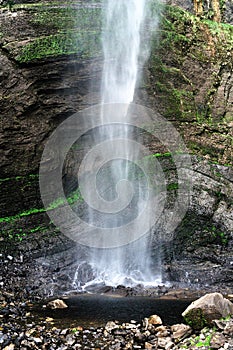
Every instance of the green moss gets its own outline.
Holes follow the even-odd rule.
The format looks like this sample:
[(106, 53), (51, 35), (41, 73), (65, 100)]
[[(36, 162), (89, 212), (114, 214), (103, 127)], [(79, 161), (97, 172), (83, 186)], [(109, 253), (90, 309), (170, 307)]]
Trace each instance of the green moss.
[(166, 153), (156, 153), (151, 156), (153, 157), (170, 157), (173, 155), (169, 152), (164, 152)]
[(212, 103), (217, 90), (217, 84), (220, 76), (212, 77), (213, 84), (203, 97), (203, 105), (197, 104), (196, 99), (197, 90), (193, 82), (188, 79), (184, 74), (183, 63), (187, 61), (187, 56), (190, 60), (196, 61), (198, 66), (201, 64), (209, 66), (212, 62), (215, 66), (217, 61), (222, 62), (225, 57), (228, 62), (233, 45), (233, 27), (227, 24), (217, 23), (203, 18), (199, 18), (176, 6), (170, 6), (168, 5), (164, 7), (161, 24), (161, 39), (160, 44), (155, 40), (153, 51), (150, 62), (150, 69), (152, 73), (153, 81), (153, 94), (158, 98), (160, 111), (167, 118), (186, 120), (212, 123)]
[(211, 157), (212, 162), (215, 162), (217, 165), (218, 163), (219, 155), (225, 151), (217, 149), (210, 144), (211, 145), (206, 145), (202, 143), (201, 144), (198, 140), (196, 141), (190, 140), (188, 141), (187, 142), (187, 146), (189, 149), (191, 153), (195, 154), (199, 153), (197, 154), (204, 156), (209, 155), (207, 156)]
[(23, 63), (38, 60), (49, 57), (54, 57), (62, 55), (69, 55), (74, 54), (79, 56), (84, 59), (94, 57), (100, 55), (100, 36), (94, 31), (92, 32), (70, 32), (65, 34), (61, 33), (53, 35), (45, 36), (37, 38), (23, 47), (20, 52), (15, 58), (18, 62)]
[(6, 239), (18, 242), (16, 241), (21, 241), (26, 237), (31, 234), (41, 232), (39, 233), (45, 232), (49, 229), (45, 226), (41, 225), (39, 226), (37, 226), (31, 229), (16, 228), (10, 229), (3, 231), (2, 235), (0, 236), (8, 238)]
[(212, 226), (211, 230), (211, 234), (214, 239), (214, 242), (218, 243), (223, 246), (226, 246), (228, 244), (229, 240), (229, 238), (227, 234), (219, 230), (214, 226)]
[(185, 320), (187, 324), (191, 327), (196, 330), (200, 330), (204, 328), (204, 327), (208, 325), (208, 321), (206, 319), (204, 314), (203, 313), (202, 309), (194, 308), (196, 309), (191, 309), (184, 317)]
[(43, 3), (44, 6), (32, 4), (28, 6), (24, 5), (16, 7), (17, 11), (23, 10), (31, 13), (24, 19), (28, 21), (27, 25), (31, 27), (32, 35), (29, 40), (11, 42), (7, 41), (3, 48), (8, 51), (15, 60), (21, 63), (25, 63), (50, 57), (57, 57), (61, 55), (70, 55), (75, 54), (84, 59), (99, 56), (101, 52), (101, 45), (100, 41), (102, 22), (101, 7), (91, 6), (76, 7), (75, 2), (69, 2), (63, 7), (58, 3), (52, 2), (52, 7), (50, 3)]
[(21, 176), (12, 177), (4, 178), (0, 179), (0, 184), (8, 181), (18, 181), (24, 179), (27, 181), (34, 180), (34, 179), (38, 179), (39, 177), (39, 175), (37, 174), (29, 174), (31, 175)]
[[(65, 205), (65, 200), (61, 199), (63, 198), (58, 198), (53, 202), (46, 208), (32, 208), (28, 210), (24, 211), (13, 216), (6, 217), (0, 218), (0, 223), (11, 223), (21, 218), (41, 213), (55, 209), (61, 206)], [(72, 205), (83, 200), (80, 192), (78, 188), (76, 191), (74, 191), (68, 196), (67, 201), (70, 205)]]
[(0, 223), (6, 222), (5, 223), (11, 222), (26, 216), (30, 216), (31, 215), (45, 212), (45, 209), (43, 208), (37, 209), (39, 208), (33, 208), (28, 210), (17, 214), (13, 216), (6, 217), (0, 218)]
[(101, 8), (80, 7), (75, 9), (68, 3), (68, 7), (60, 8), (45, 8), (42, 10), (34, 12), (30, 21), (33, 25), (40, 26), (44, 26), (49, 29), (51, 28), (55, 28), (58, 30), (77, 29), (80, 30), (89, 30), (91, 29), (96, 30), (101, 29), (102, 21), (101, 12)]
[(179, 187), (178, 183), (170, 183), (169, 185), (168, 183), (167, 190), (169, 191), (173, 191), (178, 189)]

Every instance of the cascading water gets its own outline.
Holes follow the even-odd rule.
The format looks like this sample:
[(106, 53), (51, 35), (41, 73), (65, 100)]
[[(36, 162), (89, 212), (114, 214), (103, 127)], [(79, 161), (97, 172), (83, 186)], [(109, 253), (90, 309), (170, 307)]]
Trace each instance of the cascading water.
[[(142, 30), (145, 18), (147, 5), (145, 0), (106, 0), (103, 7), (104, 13), (104, 27), (102, 37), (102, 41), (104, 56), (104, 63), (102, 75), (101, 94), (101, 104), (130, 104), (133, 100), (138, 76), (139, 66), (145, 59), (142, 47)], [(135, 131), (127, 125), (116, 125), (111, 118), (113, 112), (106, 115), (101, 115), (106, 124), (97, 130), (94, 136), (96, 145), (101, 141), (108, 141), (114, 148), (119, 146), (119, 158), (105, 163), (103, 168), (98, 171), (96, 178), (97, 189), (103, 199), (109, 203), (109, 209), (107, 214), (101, 216), (101, 226), (105, 230), (112, 227), (117, 227), (120, 233), (123, 225), (136, 217), (145, 203), (147, 192), (145, 182), (136, 164), (128, 161), (133, 150), (129, 140), (135, 139)], [(140, 239), (131, 238), (132, 243), (126, 245), (103, 249), (89, 248), (85, 260), (79, 264), (74, 279), (75, 286), (86, 288), (93, 285), (103, 284), (113, 286), (121, 285), (130, 286), (138, 284), (155, 285), (161, 282), (161, 273), (158, 262), (152, 273), (151, 262), (150, 241), (151, 237), (149, 233)], [(123, 199), (118, 191), (118, 184), (125, 185), (124, 189), (130, 195), (133, 186), (134, 195), (123, 209)], [(87, 220), (91, 223), (98, 219), (96, 212), (89, 208)], [(114, 200), (122, 201), (122, 205), (117, 213), (113, 208)], [(105, 158), (105, 149), (101, 148), (99, 152), (100, 158)], [(107, 247), (109, 242), (101, 244)], [(105, 113), (104, 108), (101, 113)], [(91, 201), (91, 192), (89, 195)]]
[(140, 33), (145, 16), (145, 6), (146, 0), (107, 0), (105, 8), (105, 27), (102, 40), (105, 61), (102, 76), (102, 103), (129, 103), (133, 101), (135, 86), (137, 81), (140, 47), (141, 37)]

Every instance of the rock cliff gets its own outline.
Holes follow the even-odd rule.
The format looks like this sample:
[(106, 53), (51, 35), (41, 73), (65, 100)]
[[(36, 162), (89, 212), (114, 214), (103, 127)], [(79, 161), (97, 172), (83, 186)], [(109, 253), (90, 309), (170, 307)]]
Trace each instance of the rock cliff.
[[(173, 123), (182, 135), (193, 157), (193, 169), (190, 170), (194, 185), (192, 200), (186, 217), (176, 231), (172, 244), (163, 242), (165, 259), (167, 266), (165, 275), (172, 279), (195, 283), (196, 278), (204, 284), (205, 278), (201, 263), (210, 271), (214, 265), (218, 265), (218, 273), (212, 273), (209, 283), (232, 281), (232, 196), (232, 115), (233, 111), (232, 68), (232, 40), (233, 28), (227, 23), (232, 23), (232, 1), (224, 1), (224, 7), (219, 8), (221, 16), (216, 19), (216, 8), (213, 0), (208, 9), (203, 1), (202, 11), (191, 1), (171, 1), (161, 10), (161, 25), (159, 33), (160, 40), (154, 39), (150, 60), (145, 68), (145, 76), (138, 86), (136, 101), (156, 110)], [(1, 113), (1, 130), (0, 143), (2, 151), (1, 164), (1, 216), (0, 223), (2, 231), (1, 248), (18, 249), (28, 256), (39, 257), (46, 253), (56, 253), (73, 245), (50, 224), (41, 202), (38, 181), (38, 172), (42, 151), (47, 138), (60, 122), (77, 111), (98, 102), (101, 61), (99, 33), (101, 25), (99, 2), (86, 2), (85, 7), (80, 0), (75, 4), (67, 2), (65, 6), (56, 2), (46, 3), (40, 1), (29, 4), (17, 3), (10, 12), (6, 7), (1, 7), (0, 59), (1, 63), (0, 81), (1, 97), (0, 105)], [(176, 186), (170, 186), (170, 191), (176, 191)], [(166, 164), (166, 155), (161, 157)], [(192, 270), (194, 262), (198, 268)], [(225, 269), (225, 276), (220, 274)], [(167, 168), (171, 168), (168, 161)]]

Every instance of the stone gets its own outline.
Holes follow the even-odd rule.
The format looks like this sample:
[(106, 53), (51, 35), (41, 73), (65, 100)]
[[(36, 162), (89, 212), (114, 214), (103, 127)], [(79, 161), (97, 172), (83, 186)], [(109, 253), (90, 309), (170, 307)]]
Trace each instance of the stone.
[(227, 340), (225, 336), (223, 334), (219, 333), (215, 333), (212, 337), (210, 343), (210, 347), (213, 349), (219, 349), (221, 347), (225, 344)]
[(215, 325), (219, 328), (217, 329), (223, 330), (224, 330), (224, 329), (226, 326), (226, 322), (225, 322), (221, 320), (213, 320), (214, 325)]
[(147, 342), (146, 341), (144, 347), (145, 345), (145, 349), (153, 349), (153, 345), (151, 343)]
[(159, 326), (155, 328), (156, 332), (162, 332), (167, 331), (167, 327), (165, 326)]
[(148, 321), (148, 318), (144, 318), (142, 322), (143, 326), (147, 331), (149, 323)]
[(32, 340), (37, 344), (41, 344), (43, 342), (41, 338), (37, 337), (33, 337)]
[(151, 315), (148, 320), (148, 323), (154, 325), (162, 325), (162, 321), (160, 317), (157, 315)]
[(11, 344), (3, 348), (3, 350), (14, 350), (15, 348), (14, 344)]
[(165, 346), (165, 350), (170, 350), (176, 345), (171, 341), (169, 341)]
[(59, 299), (55, 299), (55, 300), (48, 302), (47, 307), (51, 308), (52, 309), (63, 309), (68, 307), (63, 300)]
[(232, 337), (233, 333), (233, 320), (230, 321), (232, 322), (227, 323), (226, 327), (224, 329), (223, 333), (227, 335), (231, 335)]
[(111, 321), (109, 321), (105, 326), (105, 330), (109, 333), (113, 330), (119, 328), (119, 327), (115, 322)]
[(229, 315), (233, 315), (233, 304), (229, 300), (224, 298), (222, 294), (218, 293), (209, 293), (191, 303), (188, 307), (182, 314), (185, 320), (192, 328), (197, 329), (201, 329), (206, 326), (212, 326), (213, 320), (218, 319), (229, 316)]
[(164, 348), (164, 350), (166, 346), (170, 341), (171, 343), (171, 338), (169, 337), (165, 337), (167, 338), (158, 338), (158, 347)]
[(157, 336), (158, 338), (165, 337), (169, 336), (170, 334), (170, 332), (169, 331), (165, 329), (166, 330), (157, 332)]
[(192, 330), (190, 326), (183, 324), (177, 324), (172, 326), (171, 325), (171, 330), (173, 334), (173, 338), (176, 340), (180, 340), (179, 341), (183, 339), (192, 333)]

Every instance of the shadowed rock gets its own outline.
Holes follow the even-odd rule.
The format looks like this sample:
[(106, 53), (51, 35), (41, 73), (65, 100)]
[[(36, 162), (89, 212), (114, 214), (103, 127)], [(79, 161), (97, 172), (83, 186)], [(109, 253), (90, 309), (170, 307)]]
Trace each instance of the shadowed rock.
[(233, 304), (229, 300), (224, 298), (222, 294), (218, 293), (209, 293), (200, 298), (189, 305), (188, 307), (182, 314), (186, 321), (192, 328), (196, 329), (200, 329), (207, 325), (213, 325), (213, 320), (223, 318), (221, 317), (226, 317), (233, 314)]

